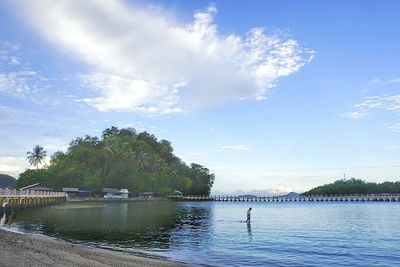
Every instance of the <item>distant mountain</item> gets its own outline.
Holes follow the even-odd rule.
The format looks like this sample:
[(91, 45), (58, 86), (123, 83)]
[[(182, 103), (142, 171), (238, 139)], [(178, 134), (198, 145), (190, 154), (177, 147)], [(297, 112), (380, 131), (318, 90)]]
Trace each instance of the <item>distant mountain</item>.
[(16, 181), (17, 180), (13, 177), (9, 175), (4, 174), (0, 174), (0, 188), (13, 187), (15, 187)]
[(293, 192), (291, 192), (287, 194), (282, 196), (283, 197), (295, 197), (299, 196), (299, 193)]

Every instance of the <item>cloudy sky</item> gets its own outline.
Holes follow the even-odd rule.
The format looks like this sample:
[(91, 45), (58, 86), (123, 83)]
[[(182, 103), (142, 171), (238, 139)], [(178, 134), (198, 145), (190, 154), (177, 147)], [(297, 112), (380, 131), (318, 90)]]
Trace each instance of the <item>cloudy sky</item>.
[(203, 164), (216, 174), (215, 192), (266, 190), (273, 192), (301, 191), (348, 176), (377, 182), (400, 180), (400, 1), (187, 1), (183, 0), (167, 1), (46, 0), (28, 1), (4, 1), (0, 5), (0, 172), (16, 176), (27, 167), (26, 152), (39, 143), (50, 153), (65, 149), (73, 138), (87, 134), (98, 136), (107, 126), (133, 127), (140, 131), (145, 130), (172, 142), (176, 154), (185, 161)]

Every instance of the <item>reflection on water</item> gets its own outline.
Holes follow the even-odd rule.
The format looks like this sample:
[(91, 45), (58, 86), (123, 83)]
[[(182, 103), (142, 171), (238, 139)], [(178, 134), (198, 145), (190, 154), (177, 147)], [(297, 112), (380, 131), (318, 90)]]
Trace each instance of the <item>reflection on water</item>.
[(0, 214), (0, 226), (3, 226), (7, 223), (6, 218), (5, 211), (4, 213), (1, 209)]
[(276, 204), (256, 203), (253, 207), (252, 223), (246, 223), (242, 220), (248, 208), (246, 203), (184, 202), (132, 202), (128, 203), (106, 202), (83, 202), (45, 208), (20, 210), (8, 214), (0, 213), (0, 226), (14, 227), (21, 231), (40, 233), (73, 241), (111, 248), (116, 248), (134, 252), (144, 252), (187, 262), (194, 265), (243, 266), (330, 266), (339, 264), (343, 266), (396, 266), (400, 259), (400, 250), (398, 244), (400, 229), (397, 224), (400, 219), (400, 205), (396, 203), (298, 203)]
[(0, 227), (9, 224), (11, 219), (12, 219), (12, 211), (7, 210), (7, 211), (0, 208)]
[(249, 222), (247, 222), (247, 230), (249, 238), (249, 241), (252, 242), (252, 238), (251, 223)]
[(181, 244), (181, 238), (184, 237), (191, 241), (192, 245), (201, 245), (207, 236), (209, 221), (212, 217), (209, 209), (182, 205), (170, 202), (111, 203), (104, 203), (94, 202), (89, 205), (85, 203), (81, 205), (77, 203), (39, 209), (17, 210), (13, 218), (4, 216), (4, 224), (15, 224), (21, 230), (32, 232), (38, 231), (47, 235), (59, 237), (70, 240), (95, 242), (102, 245), (128, 248), (153, 249), (160, 251), (168, 249), (172, 244), (178, 248)]

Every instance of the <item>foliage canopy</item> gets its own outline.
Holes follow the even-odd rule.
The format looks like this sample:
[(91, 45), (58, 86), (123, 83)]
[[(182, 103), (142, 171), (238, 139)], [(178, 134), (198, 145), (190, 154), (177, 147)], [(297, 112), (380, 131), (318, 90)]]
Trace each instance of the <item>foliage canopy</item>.
[[(149, 191), (167, 194), (173, 190), (177, 190), (190, 195), (209, 195), (215, 176), (206, 168), (197, 164), (188, 165), (175, 155), (170, 142), (166, 140), (158, 141), (155, 136), (145, 131), (138, 133), (133, 128), (123, 129), (112, 127), (104, 130), (101, 139), (87, 135), (83, 138), (79, 137), (71, 142), (66, 152), (57, 152), (52, 155), (50, 163), (47, 169), (41, 169), (48, 173), (43, 176), (42, 181), (36, 181), (59, 190), (65, 187), (75, 187), (89, 189), (95, 192), (99, 192), (104, 188), (126, 188), (132, 193)], [(19, 187), (26, 185), (21, 179)], [(24, 177), (25, 173), (21, 173), (20, 179)]]
[(400, 181), (394, 182), (385, 182), (381, 183), (367, 182), (360, 179), (350, 178), (352, 179), (346, 180), (344, 179), (335, 181), (334, 183), (328, 184), (314, 188), (307, 192), (303, 193), (303, 195), (329, 195), (352, 194), (371, 194), (394, 193), (400, 193)]

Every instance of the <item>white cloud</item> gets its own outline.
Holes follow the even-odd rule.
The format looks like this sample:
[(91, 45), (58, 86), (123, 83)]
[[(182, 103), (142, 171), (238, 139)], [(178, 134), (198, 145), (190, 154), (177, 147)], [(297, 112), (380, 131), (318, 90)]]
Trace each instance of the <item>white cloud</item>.
[[(173, 106), (177, 101), (177, 94), (178, 90), (181, 85), (177, 84), (171, 86), (176, 88), (170, 88), (170, 90), (166, 90), (159, 85), (153, 84), (147, 80), (131, 79), (130, 77), (103, 73), (94, 73), (94, 74), (82, 76), (83, 83), (90, 87), (99, 89), (103, 96), (92, 98), (86, 98), (82, 100), (87, 103), (94, 106), (101, 111), (129, 111), (141, 113), (159, 114), (166, 113), (174, 113), (181, 112), (181, 109)], [(152, 97), (153, 98), (159, 101), (151, 105), (147, 105), (150, 99), (153, 103)]]
[[(400, 115), (400, 95), (388, 95), (384, 96), (369, 96), (364, 98), (364, 101), (359, 104), (354, 105), (355, 111), (351, 111), (343, 113), (342, 115), (349, 118), (354, 119), (358, 119), (366, 116), (375, 111), (379, 110), (384, 111), (393, 112)], [(395, 132), (400, 132), (400, 123), (397, 123), (388, 128)], [(390, 81), (393, 83), (398, 79), (394, 79)]]
[(19, 62), (19, 58), (14, 55), (13, 54), (19, 50), (20, 46), (17, 44), (13, 44), (9, 42), (4, 40), (0, 40), (0, 66), (4, 65), (5, 64), (10, 64), (15, 65), (15, 63)]
[(217, 150), (218, 152), (227, 151), (242, 151), (247, 150), (250, 148), (246, 145), (240, 144), (242, 145), (231, 145), (223, 146), (219, 149)]
[(382, 110), (395, 112), (400, 114), (400, 95), (393, 95), (389, 96), (373, 96), (365, 97), (363, 102), (358, 104), (354, 105), (355, 111), (347, 112), (342, 115), (344, 116), (355, 119), (367, 116), (371, 111), (376, 110)]
[[(387, 145), (389, 146), (385, 146), (384, 149), (389, 150), (399, 150), (400, 149), (400, 145)], [(399, 125), (399, 130), (400, 128), (400, 123)]]
[(129, 122), (119, 122), (117, 125), (118, 128), (134, 128), (143, 127), (144, 125), (144, 123), (140, 121), (131, 121)]
[(146, 9), (120, 1), (90, 0), (85, 1), (71, 0), (43, 0), (39, 1), (16, 1), (16, 8), (22, 11), (23, 17), (59, 49), (86, 63), (89, 67), (89, 73), (80, 76), (83, 88), (91, 88), (96, 95), (81, 100), (101, 111), (125, 111), (152, 114), (174, 113), (186, 110), (233, 101), (239, 99), (256, 99), (263, 100), (266, 92), (275, 85), (280, 78), (293, 74), (312, 59), (314, 52), (303, 48), (297, 41), (275, 34), (268, 36), (262, 28), (252, 28), (245, 37), (232, 34), (224, 35), (218, 32), (218, 27), (213, 20), (217, 12), (216, 7), (211, 5), (205, 11), (195, 12), (193, 21), (186, 25), (179, 25), (169, 17), (163, 15), (161, 9)]
[(12, 57), (10, 62), (12, 66), (13, 65), (20, 65), (21, 64), (20, 60), (16, 57)]
[(372, 86), (381, 86), (393, 84), (400, 83), (400, 78), (395, 78), (388, 80), (382, 80), (378, 78), (375, 78), (373, 79), (367, 83), (367, 85)]
[(0, 40), (0, 93), (10, 96), (22, 99), (29, 99), (37, 103), (44, 100), (37, 96), (38, 92), (43, 91), (42, 86), (42, 81), (44, 78), (27, 63), (22, 60), (18, 55), (20, 49), (20, 45), (12, 44), (8, 42)]
[(395, 124), (389, 127), (391, 129), (396, 132), (400, 132), (400, 123), (396, 123), (398, 124)]
[(6, 93), (6, 94), (21, 98), (25, 98), (32, 94), (38, 93), (39, 88), (36, 84), (32, 84), (31, 80), (35, 79), (36, 72), (29, 70), (21, 70), (13, 72), (5, 73), (0, 73), (0, 92)]
[(204, 156), (207, 155), (203, 152), (189, 152), (190, 155), (195, 156)]
[(42, 145), (47, 152), (48, 155), (50, 155), (57, 151), (67, 151), (69, 143), (65, 138), (61, 137), (47, 136), (45, 136), (41, 139), (39, 143), (42, 144)]
[(358, 111), (348, 112), (346, 112), (342, 114), (344, 116), (352, 119), (356, 119), (364, 117), (368, 114), (366, 111), (362, 110)]
[(371, 80), (366, 84), (369, 86), (376, 86), (380, 84), (381, 82), (382, 81), (378, 78), (375, 78)]
[(0, 122), (3, 126), (8, 125), (19, 125), (32, 127), (33, 126), (41, 126), (45, 125), (46, 120), (41, 117), (39, 113), (24, 111), (12, 108), (8, 106), (6, 106), (0, 105)]
[(29, 167), (29, 165), (25, 157), (0, 157), (0, 173), (4, 173), (9, 174), (15, 177), (18, 177), (18, 174), (22, 172), (27, 168)]

